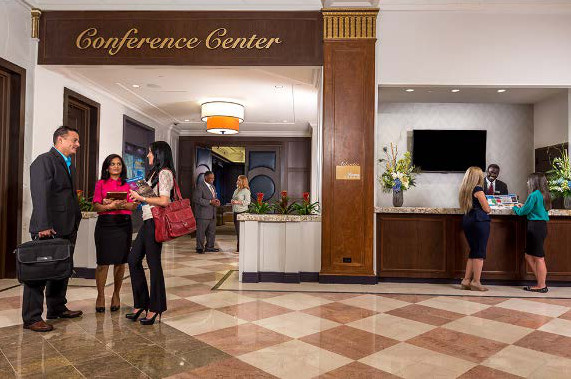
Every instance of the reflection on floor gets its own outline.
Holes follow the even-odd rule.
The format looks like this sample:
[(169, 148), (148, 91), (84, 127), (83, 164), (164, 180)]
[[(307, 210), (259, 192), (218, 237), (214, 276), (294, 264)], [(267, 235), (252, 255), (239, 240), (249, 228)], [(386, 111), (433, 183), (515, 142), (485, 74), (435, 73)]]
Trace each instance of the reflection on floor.
[(21, 288), (8, 289), (0, 294), (0, 377), (110, 377), (137, 378), (141, 377), (212, 378), (385, 378), (393, 377), (416, 378), (509, 378), (522, 377), (545, 378), (571, 378), (571, 299), (535, 299), (389, 294), (210, 290), (228, 271), (236, 268), (235, 239), (230, 235), (220, 235), (217, 242), (224, 252), (198, 255), (194, 252), (194, 241), (184, 237), (164, 246), (163, 255), (169, 303), (162, 323), (152, 326), (142, 326), (124, 319), (132, 300), (128, 280), (123, 290), (121, 311), (116, 313), (94, 314), (95, 289), (91, 287), (74, 287), (69, 289), (69, 308), (82, 310), (86, 313), (82, 319), (53, 322), (57, 330), (44, 334), (22, 330), (20, 318)]

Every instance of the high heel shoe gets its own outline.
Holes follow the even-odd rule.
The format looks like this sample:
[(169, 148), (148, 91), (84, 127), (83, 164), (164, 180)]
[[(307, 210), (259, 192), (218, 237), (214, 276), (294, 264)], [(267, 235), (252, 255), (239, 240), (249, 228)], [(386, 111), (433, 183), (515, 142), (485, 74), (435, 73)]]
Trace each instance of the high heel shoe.
[(105, 307), (95, 307), (96, 313), (104, 313), (105, 311)]
[(471, 289), (470, 284), (470, 280), (463, 279), (461, 282), (461, 289), (464, 290), (469, 290)]
[(479, 291), (483, 292), (488, 291), (488, 288), (485, 287), (481, 285), (481, 283), (473, 281), (470, 284), (470, 289), (473, 291)]
[(141, 308), (136, 312), (129, 313), (125, 314), (125, 316), (128, 320), (129, 319), (133, 321), (136, 321), (142, 313), (144, 310), (146, 313), (146, 310)]
[(119, 310), (120, 308), (120, 306), (112, 306), (114, 305), (110, 306), (110, 310), (111, 312), (115, 312)]
[(157, 312), (159, 313), (155, 313), (151, 318), (144, 317), (146, 318), (141, 319), (140, 322), (143, 325), (153, 325), (158, 314), (159, 322), (160, 324), (161, 316), (162, 312)]

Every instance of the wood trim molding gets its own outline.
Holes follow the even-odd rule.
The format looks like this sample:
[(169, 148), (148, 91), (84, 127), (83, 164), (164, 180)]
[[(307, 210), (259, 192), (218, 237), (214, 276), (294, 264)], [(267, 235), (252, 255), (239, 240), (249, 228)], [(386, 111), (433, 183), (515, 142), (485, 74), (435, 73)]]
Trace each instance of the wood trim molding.
[(379, 9), (375, 8), (326, 8), (322, 10), (323, 18), (323, 22), (324, 40), (351, 39), (376, 39), (376, 20)]

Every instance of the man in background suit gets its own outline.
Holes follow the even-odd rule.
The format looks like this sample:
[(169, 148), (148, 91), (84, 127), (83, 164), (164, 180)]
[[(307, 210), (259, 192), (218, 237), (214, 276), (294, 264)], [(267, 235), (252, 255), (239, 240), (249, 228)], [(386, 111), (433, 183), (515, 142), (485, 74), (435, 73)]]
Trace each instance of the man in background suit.
[[(197, 253), (202, 254), (205, 252), (216, 252), (220, 250), (214, 247), (216, 227), (216, 208), (220, 206), (220, 202), (217, 198), (214, 184), (214, 175), (211, 171), (207, 171), (204, 175), (204, 181), (201, 181), (196, 187), (193, 194), (194, 211), (194, 215), (196, 219), (197, 225), (196, 237), (197, 243), (196, 249)], [(205, 234), (206, 236), (206, 247), (204, 243)]]
[[(71, 155), (75, 154), (80, 145), (78, 130), (65, 126), (60, 126), (53, 134), (53, 146), (50, 151), (37, 157), (30, 166), (30, 185), (33, 208), (29, 230), (33, 238), (47, 238), (51, 237), (67, 239), (74, 245), (81, 217), (75, 184), (76, 170), (71, 161)], [(74, 318), (82, 315), (82, 311), (72, 311), (66, 308), (66, 294), (68, 282), (68, 278), (60, 280), (50, 280), (32, 281), (24, 283), (22, 313), (24, 328), (39, 332), (53, 331), (53, 326), (42, 320), (44, 293), (45, 287), (48, 319), (67, 318)]]
[(497, 179), (498, 175), (499, 177), (500, 167), (496, 164), (490, 164), (487, 169), (487, 171), (484, 186), (484, 191), (486, 195), (508, 195), (508, 189), (507, 184)]

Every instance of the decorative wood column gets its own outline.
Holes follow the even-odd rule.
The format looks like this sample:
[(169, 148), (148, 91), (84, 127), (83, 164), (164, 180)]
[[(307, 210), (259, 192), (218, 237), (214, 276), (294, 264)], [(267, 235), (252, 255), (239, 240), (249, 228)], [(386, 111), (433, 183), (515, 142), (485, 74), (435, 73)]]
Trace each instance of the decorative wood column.
[(335, 8), (322, 10), (324, 18), (324, 79), (323, 102), (323, 171), (322, 204), (322, 257), (320, 283), (377, 283), (373, 265), (374, 171), (374, 121), (376, 84), (375, 77), (376, 9)]

